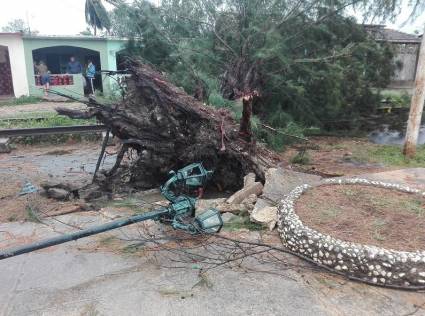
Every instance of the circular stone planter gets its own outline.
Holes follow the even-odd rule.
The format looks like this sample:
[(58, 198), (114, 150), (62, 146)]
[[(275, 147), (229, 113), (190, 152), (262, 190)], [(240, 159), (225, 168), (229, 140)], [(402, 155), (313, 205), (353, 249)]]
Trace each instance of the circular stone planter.
[[(295, 202), (301, 195), (313, 186), (303, 185), (296, 188), (280, 203), (278, 213), (278, 230), (285, 246), (291, 250), (330, 268), (340, 273), (379, 285), (396, 286), (418, 288), (425, 288), (425, 251), (409, 252), (399, 251), (344, 241), (322, 233), (305, 226), (297, 215), (294, 209)], [(351, 179), (327, 179), (321, 185), (337, 185), (352, 184), (365, 185), (397, 190), (403, 192), (417, 194), (425, 197), (425, 192), (400, 185), (362, 179), (353, 178)]]

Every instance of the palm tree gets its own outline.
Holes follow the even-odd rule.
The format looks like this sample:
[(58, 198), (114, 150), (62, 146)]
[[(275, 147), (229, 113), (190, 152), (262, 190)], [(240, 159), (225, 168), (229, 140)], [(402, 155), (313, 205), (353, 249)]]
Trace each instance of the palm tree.
[(86, 0), (85, 7), (85, 15), (87, 24), (93, 27), (94, 31), (95, 37), (97, 33), (97, 29), (105, 29), (109, 31), (111, 27), (111, 23), (109, 18), (108, 13), (100, 0)]

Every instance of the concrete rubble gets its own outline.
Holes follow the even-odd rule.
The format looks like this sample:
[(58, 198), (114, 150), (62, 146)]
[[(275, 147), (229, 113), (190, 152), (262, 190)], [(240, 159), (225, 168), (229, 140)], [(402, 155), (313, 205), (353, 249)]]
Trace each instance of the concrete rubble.
[(263, 190), (263, 186), (261, 182), (255, 182), (253, 183), (248, 183), (248, 185), (243, 188), (235, 193), (230, 197), (226, 200), (226, 203), (231, 204), (238, 204), (242, 203), (244, 199), (248, 197), (252, 194), (259, 195), (261, 194)]
[(228, 213), (223, 213), (222, 216), (223, 223), (225, 223), (225, 224), (230, 222), (236, 219), (237, 217), (238, 219), (238, 216), (232, 213), (226, 212)]
[(277, 207), (269, 206), (253, 211), (250, 216), (250, 220), (255, 223), (262, 224), (262, 225), (268, 227), (271, 231), (275, 228), (277, 221), (277, 211), (278, 211)]
[(277, 209), (276, 205), (288, 194), (296, 187), (303, 184), (316, 184), (320, 182), (322, 178), (318, 176), (297, 172), (279, 167), (277, 168), (271, 168), (266, 171), (265, 176), (265, 184), (261, 196), (258, 197), (253, 208), (250, 212), (250, 221), (267, 226), (271, 231), (275, 228), (277, 220)]
[(48, 197), (58, 200), (62, 200), (64, 201), (69, 200), (70, 196), (70, 192), (64, 189), (58, 188), (48, 188), (46, 192)]

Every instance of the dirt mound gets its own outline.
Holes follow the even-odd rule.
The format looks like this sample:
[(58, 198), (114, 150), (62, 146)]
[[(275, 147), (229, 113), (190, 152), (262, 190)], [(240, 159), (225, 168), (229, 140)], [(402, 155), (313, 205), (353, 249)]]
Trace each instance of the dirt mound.
[(398, 192), (393, 190), (359, 185), (330, 186), (325, 185), (311, 189), (302, 195), (296, 204), (295, 211), (305, 225), (318, 231), (346, 241), (372, 245), (402, 251), (408, 251), (425, 250), (425, 198), (416, 195)]

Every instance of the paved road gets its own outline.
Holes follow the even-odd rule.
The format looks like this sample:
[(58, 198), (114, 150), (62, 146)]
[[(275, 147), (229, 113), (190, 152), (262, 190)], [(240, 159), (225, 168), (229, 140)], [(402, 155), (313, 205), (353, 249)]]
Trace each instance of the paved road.
[[(0, 261), (0, 315), (216, 315), (400, 315), (412, 312), (416, 309), (414, 304), (422, 305), (425, 301), (424, 295), (376, 288), (346, 281), (328, 274), (303, 270), (299, 272), (285, 270), (283, 265), (269, 263), (249, 262), (245, 265), (255, 270), (282, 272), (282, 276), (268, 273), (247, 272), (222, 268), (207, 272), (209, 286), (195, 286), (199, 281), (199, 268), (189, 263), (183, 268), (168, 268), (174, 263), (162, 255), (155, 261), (143, 254), (129, 255), (106, 246), (107, 234)], [(48, 226), (31, 223), (9, 223), (0, 225), (0, 231), (14, 232), (9, 242), (18, 239), (27, 242), (55, 234)], [(99, 214), (77, 214), (59, 217), (61, 221), (75, 224), (86, 225), (99, 221)], [(117, 236), (137, 236), (137, 227), (133, 226), (117, 232)], [(50, 222), (59, 232), (68, 229), (61, 224)], [(415, 315), (424, 315), (421, 310)], [(7, 239), (3, 232), (2, 240)], [(5, 240), (0, 246), (4, 248)]]
[[(409, 315), (425, 315), (425, 310), (416, 306), (425, 306), (425, 294), (413, 293), (377, 288), (347, 281), (325, 273), (302, 269), (298, 271), (285, 269), (282, 263), (246, 261), (249, 271), (237, 270), (222, 267), (207, 272), (208, 283), (193, 286), (199, 282), (199, 266), (187, 263), (181, 268), (170, 268), (178, 257), (153, 257), (141, 252), (130, 254), (125, 251), (125, 244), (109, 244), (108, 233), (29, 254), (0, 261), (0, 315), (214, 315)], [(0, 223), (0, 249), (17, 242), (22, 244), (72, 229), (57, 221), (86, 226), (105, 221), (107, 217), (96, 212), (66, 215), (47, 221), (45, 225), (28, 222)], [(114, 236), (130, 238), (140, 236), (139, 226), (135, 225), (115, 232)], [(403, 172), (409, 176), (409, 181), (425, 177), (425, 169)], [(258, 239), (258, 232), (251, 232), (245, 238)], [(297, 259), (286, 258), (292, 263), (303, 264)], [(255, 270), (270, 271), (274, 273), (254, 272)], [(385, 175), (376, 176), (383, 179)]]

